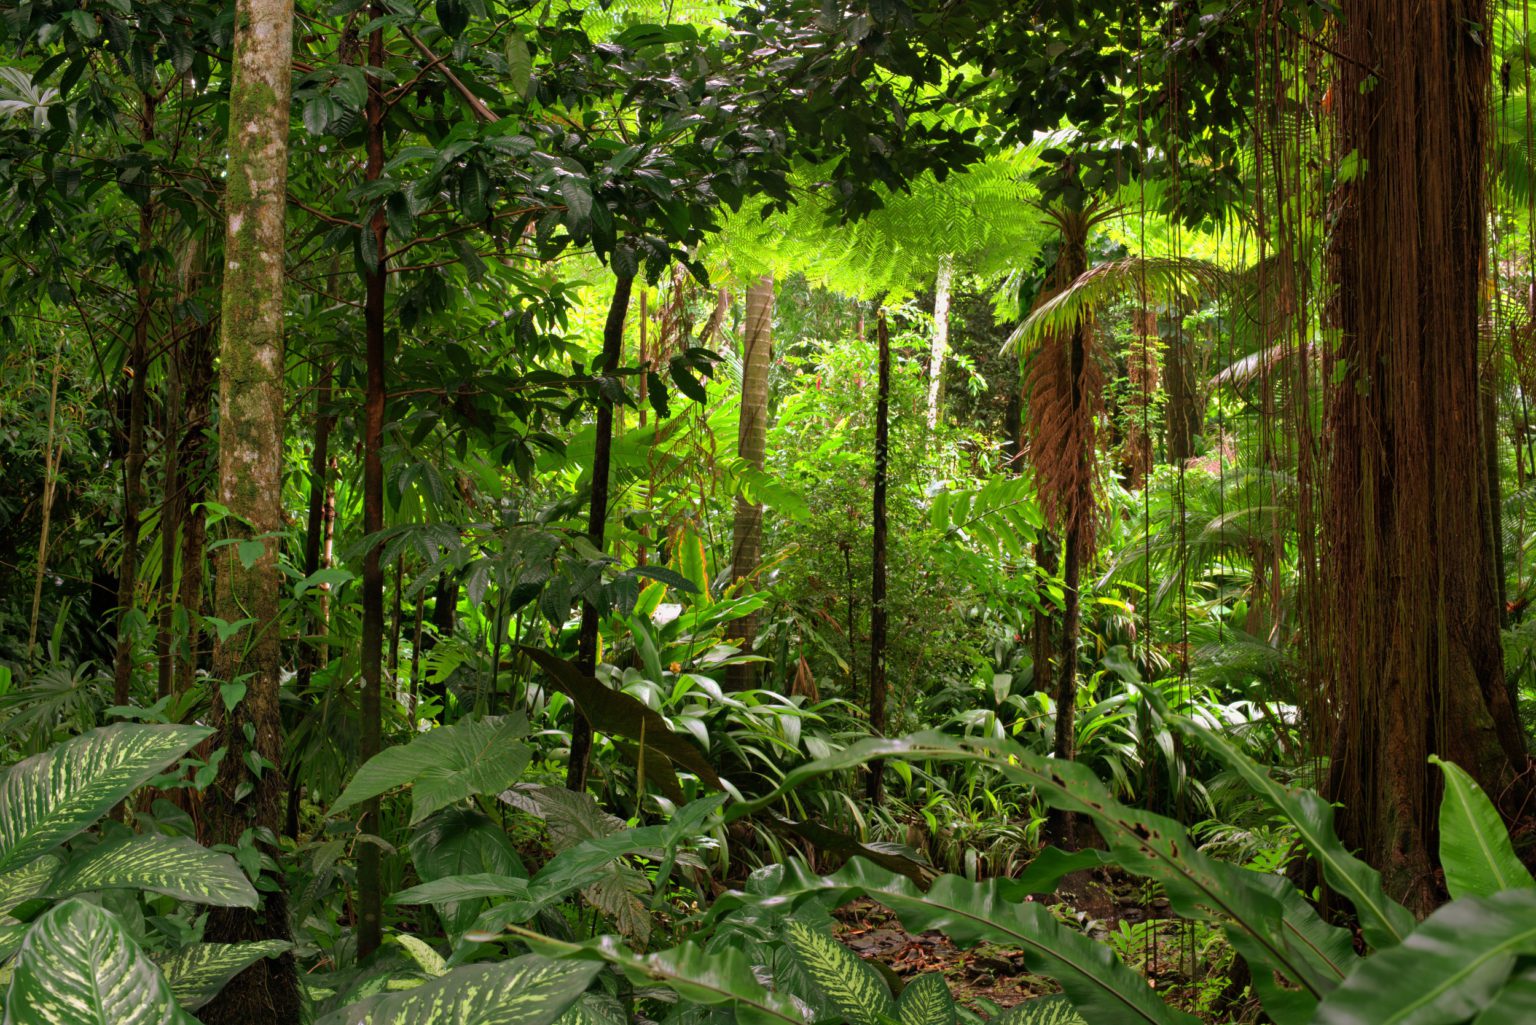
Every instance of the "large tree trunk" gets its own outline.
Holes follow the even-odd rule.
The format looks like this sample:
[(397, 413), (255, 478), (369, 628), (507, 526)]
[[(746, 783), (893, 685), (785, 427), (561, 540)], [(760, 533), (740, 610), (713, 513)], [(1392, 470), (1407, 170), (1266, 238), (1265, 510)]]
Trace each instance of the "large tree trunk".
[[(372, 236), (374, 260), (365, 275), (364, 323), (366, 374), (364, 421), (363, 529), (365, 536), (374, 537), (383, 527), (383, 475), (381, 453), (386, 400), (385, 361), (386, 216), (382, 205), (376, 209), (367, 230)], [(371, 543), (365, 552), (362, 573), (362, 614), (360, 648), (361, 674), (359, 756), (364, 763), (381, 749), (382, 667), (384, 620), (384, 582), (380, 543)], [(379, 948), (382, 938), (382, 894), (380, 850), (375, 843), (362, 843), (357, 848), (358, 930), (358, 957), (366, 958)], [(377, 181), (384, 171), (384, 119), (387, 113), (381, 81), (375, 74), (367, 75), (365, 180)], [(383, 29), (377, 27), (369, 36), (368, 63), (373, 69), (384, 66)], [(375, 836), (379, 831), (379, 803), (376, 798), (365, 803), (359, 829)], [(386, 10), (378, 3), (370, 8), (373, 19), (383, 18)]]
[[(887, 611), (885, 606), (887, 587), (887, 495), (889, 447), (890, 352), (886, 315), (882, 306), (877, 320), (878, 370), (877, 401), (875, 427), (875, 462), (872, 515), (872, 559), (869, 711), (870, 731), (875, 736), (883, 735), (886, 728), (887, 681), (886, 672)], [(882, 798), (883, 766), (879, 760), (870, 763), (866, 794), (872, 804), (878, 805)]]
[[(752, 283), (747, 292), (743, 344), (743, 378), (738, 433), (738, 455), (751, 467), (761, 471), (765, 467), (768, 405), (768, 382), (772, 356), (772, 325), (774, 313), (774, 282), (771, 275), (764, 275)], [(761, 563), (763, 504), (737, 497), (735, 507), (731, 577), (735, 581), (748, 580)], [(755, 614), (736, 620), (730, 635), (739, 641), (744, 650), (751, 651), (759, 618)], [(737, 690), (751, 688), (756, 678), (756, 663), (748, 663), (730, 667), (729, 680), (731, 688)]]
[(1433, 870), (1439, 774), (1425, 759), (1436, 753), (1461, 765), (1498, 797), (1525, 761), (1523, 738), (1504, 686), (1487, 490), (1480, 458), (1478, 348), (1485, 96), (1489, 79), (1486, 4), (1478, 0), (1412, 6), (1389, 0), (1359, 0), (1342, 22), (1336, 95), (1342, 152), (1357, 154), (1361, 172), (1337, 201), (1338, 219), (1330, 261), (1340, 339), (1329, 410), (1331, 453), (1328, 514), (1323, 539), (1324, 600), (1333, 612), (1324, 644), (1336, 730), (1329, 795), (1341, 803), (1340, 834), (1380, 869), (1391, 893), (1423, 912), (1437, 899)]
[[(599, 397), (596, 417), (591, 497), (588, 527), (589, 540), (599, 552), (603, 551), (609, 498), (609, 473), (613, 432), (613, 405), (606, 397)], [(614, 291), (605, 323), (601, 358), (603, 373), (613, 373), (621, 357), (624, 325), (633, 285), (633, 275), (616, 273)], [(573, 724), (566, 783), (568, 790), (585, 792), (590, 750), (593, 736), (591, 725), (578, 708)], [(577, 667), (587, 676), (595, 675), (600, 613), (590, 601), (584, 601), (578, 640)]]
[[(278, 552), (283, 527), (282, 492), (284, 405), (283, 319), (286, 185), (291, 76), (292, 0), (237, 0), (229, 114), (225, 260), (221, 313), (219, 499), (233, 514), (225, 521), (232, 536), (260, 539), (263, 553), (247, 566), (231, 544), (220, 549), (217, 578), (219, 614), (228, 621), (253, 616), (254, 624), (215, 648), (214, 673), (220, 681), (245, 680), (247, 693), (231, 708), (217, 688), (212, 699), (217, 745), (228, 750), (204, 804), (201, 840), (211, 844), (237, 844), (248, 829), (279, 830), (282, 814), (279, 587)], [(289, 954), (277, 959), (261, 959), (234, 979), (199, 1015), (209, 1025), (290, 1025), (300, 1019), (301, 1007), (293, 958)], [(206, 939), (221, 942), (291, 938), (282, 875), (269, 877), (261, 910), (215, 909), (208, 916)], [(249, 771), (246, 754), (251, 751), (266, 763), (260, 774)]]
[(936, 429), (939, 418), (944, 359), (948, 346), (951, 291), (954, 267), (952, 255), (946, 254), (940, 257), (936, 275), (933, 320), (933, 333), (928, 370), (927, 425), (930, 432)]

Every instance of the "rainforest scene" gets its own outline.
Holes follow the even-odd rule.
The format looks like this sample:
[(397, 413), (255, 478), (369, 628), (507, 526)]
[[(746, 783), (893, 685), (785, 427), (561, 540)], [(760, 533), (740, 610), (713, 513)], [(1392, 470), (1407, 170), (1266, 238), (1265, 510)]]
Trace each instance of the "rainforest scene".
[(1536, 1011), (1536, 43), (1528, 0), (0, 0), (0, 1023), (43, 1025), (1532, 1025)]

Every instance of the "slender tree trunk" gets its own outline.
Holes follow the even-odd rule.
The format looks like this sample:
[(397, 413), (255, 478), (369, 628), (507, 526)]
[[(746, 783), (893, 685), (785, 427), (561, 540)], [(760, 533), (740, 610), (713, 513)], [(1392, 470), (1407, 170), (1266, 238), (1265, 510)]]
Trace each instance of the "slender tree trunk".
[(936, 276), (934, 308), (934, 329), (928, 370), (927, 425), (930, 432), (936, 429), (939, 419), (944, 360), (948, 347), (950, 308), (950, 298), (954, 267), (952, 255), (946, 254), (940, 257)]
[[(283, 525), (282, 492), (284, 409), (283, 317), (287, 146), (290, 113), (292, 0), (237, 0), (229, 113), (225, 259), (220, 360), (220, 501), (235, 514), (225, 521), (233, 537), (260, 539), (263, 553), (248, 566), (229, 545), (219, 550), (218, 609), (224, 619), (255, 618), (252, 626), (216, 646), (214, 669), (218, 680), (246, 682), (244, 698), (229, 708), (217, 689), (212, 699), (217, 745), (227, 751), (204, 803), (200, 837), (206, 843), (236, 844), (249, 829), (279, 830), (282, 812), (282, 723), (278, 697), (281, 671), (278, 552)], [(229, 983), (199, 1014), (208, 1025), (289, 1025), (301, 1019), (301, 1007), (293, 956), (259, 960)], [(220, 909), (210, 911), (205, 935), (209, 941), (288, 940), (291, 934), (281, 874), (267, 878), (262, 909)], [(253, 774), (247, 766), (247, 753), (262, 759), (264, 771)]]
[(200, 327), (187, 340), (187, 356), (183, 385), (183, 427), (179, 442), (180, 453), (178, 459), (185, 497), (181, 536), (181, 574), (178, 584), (179, 604), (187, 619), (185, 650), (177, 660), (173, 688), (176, 693), (184, 693), (192, 687), (202, 654), (201, 614), (203, 610), (206, 527), (206, 512), (203, 505), (214, 469), (209, 434), (214, 376), (215, 328), (209, 325)]
[[(383, 529), (383, 475), (381, 455), (386, 398), (385, 363), (386, 216), (380, 205), (366, 229), (371, 235), (375, 261), (365, 274), (364, 318), (367, 377), (364, 416), (363, 528), (365, 536), (373, 536)], [(384, 623), (384, 583), (380, 543), (371, 543), (365, 553), (362, 574), (362, 612), (360, 654), (362, 689), (359, 703), (360, 725), (359, 757), (365, 762), (381, 750), (382, 666)], [(357, 845), (358, 899), (358, 956), (365, 959), (378, 949), (382, 938), (382, 890), (379, 847), (371, 842)], [(365, 181), (377, 181), (384, 172), (384, 119), (386, 115), (382, 84), (376, 75), (368, 74), (365, 118), (367, 123)], [(383, 29), (372, 31), (368, 44), (368, 65), (373, 68), (384, 67)], [(361, 832), (376, 835), (379, 829), (379, 804), (376, 798), (366, 803), (360, 825)], [(369, 10), (375, 19), (384, 17), (385, 8), (376, 2)]]
[[(152, 296), (152, 269), (150, 256), (153, 243), (153, 193), (140, 206), (136, 292), (136, 315), (129, 349), (127, 369), (131, 376), (124, 473), (123, 539), (118, 591), (119, 619), (117, 645), (114, 660), (114, 702), (121, 706), (129, 703), (135, 644), (131, 625), (136, 599), (143, 493), (142, 475), (145, 462), (146, 396), (148, 369), (148, 341)], [(146, 94), (143, 98), (141, 135), (146, 143), (154, 139), (155, 107), (153, 99)]]
[[(887, 585), (887, 490), (889, 455), (890, 348), (885, 312), (882, 306), (877, 316), (878, 376), (875, 430), (875, 472), (873, 486), (870, 669), (870, 704), (869, 713), (871, 733), (877, 736), (885, 733), (887, 693), (886, 664), (887, 612), (885, 605)], [(876, 761), (870, 764), (867, 792), (870, 803), (877, 804), (882, 800), (883, 780), (883, 763)]]
[(1388, 890), (1422, 913), (1438, 899), (1434, 873), (1439, 772), (1425, 760), (1436, 753), (1469, 771), (1491, 795), (1519, 804), (1522, 789), (1511, 785), (1527, 762), (1524, 740), (1504, 683), (1489, 502), (1479, 438), (1479, 271), (1484, 244), (1483, 164), (1490, 47), (1478, 33), (1490, 14), (1483, 0), (1460, 0), (1420, 7), (1383, 0), (1359, 0), (1341, 23), (1335, 94), (1342, 152), (1357, 153), (1363, 172), (1334, 198), (1338, 217), (1328, 264), (1335, 283), (1339, 375), (1329, 397), (1330, 476), (1322, 558), (1327, 619), (1323, 644), (1335, 730), (1329, 792), (1341, 804), (1340, 835), (1382, 871)]
[(167, 379), (161, 432), (162, 474), (162, 492), (160, 526), (160, 603), (157, 642), (157, 681), (159, 698), (171, 695), (174, 689), (174, 615), (177, 594), (175, 574), (178, 535), (185, 505), (185, 496), (181, 479), (179, 435), (182, 405), (180, 353), (174, 351), (167, 357)]
[[(603, 551), (609, 496), (609, 474), (613, 429), (613, 406), (607, 399), (599, 397), (595, 430), (592, 485), (588, 530), (590, 542), (599, 552)], [(633, 284), (633, 275), (616, 274), (614, 291), (605, 324), (601, 359), (604, 373), (612, 373), (621, 357), (624, 324)], [(566, 783), (568, 789), (579, 792), (585, 791), (590, 750), (593, 737), (591, 725), (580, 711), (575, 710)], [(584, 675), (591, 676), (595, 674), (600, 612), (589, 602), (584, 602), (578, 642), (577, 666)]]
[[(334, 362), (327, 361), (321, 368), (316, 389), (316, 425), (309, 465), (309, 493), (307, 510), (303, 570), (305, 577), (311, 577), (320, 570), (324, 541), (327, 498), (330, 492), (330, 438), (337, 419), (333, 408)], [(302, 646), (297, 673), (298, 691), (306, 691), (314, 670), (321, 665), (315, 643), (309, 642)], [(312, 633), (322, 635), (328, 632), (322, 615), (317, 614), (311, 624)]]
[[(752, 283), (747, 292), (743, 352), (743, 377), (738, 429), (738, 455), (751, 467), (761, 471), (766, 465), (769, 372), (772, 358), (772, 328), (774, 312), (774, 282), (771, 275), (764, 275)], [(736, 497), (732, 561), (732, 580), (749, 581), (761, 563), (763, 504)], [(738, 620), (732, 626), (731, 636), (751, 652), (759, 618), (754, 614)], [(728, 681), (732, 690), (750, 689), (756, 679), (756, 663), (730, 666)]]
[(47, 555), (57, 476), (63, 446), (55, 443), (58, 389), (62, 366), (62, 337), (56, 352), (51, 378), (44, 474), (44, 484), (41, 505), (41, 520), (26, 657), (31, 662), (36, 644), (44, 578), (46, 573)]

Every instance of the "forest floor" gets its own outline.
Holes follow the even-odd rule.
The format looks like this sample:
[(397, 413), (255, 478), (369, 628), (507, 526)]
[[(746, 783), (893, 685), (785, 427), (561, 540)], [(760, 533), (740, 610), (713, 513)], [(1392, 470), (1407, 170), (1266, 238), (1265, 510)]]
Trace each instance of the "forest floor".
[[(1092, 937), (1113, 946), (1122, 959), (1145, 976), (1149, 985), (1164, 992), (1170, 1002), (1209, 1021), (1231, 1021), (1231, 1012), (1216, 1013), (1230, 984), (1223, 970), (1227, 964), (1220, 941), (1171, 915), (1166, 898), (1151, 895), (1140, 881), (1107, 868), (1070, 875), (1056, 892), (1041, 899), (1062, 920), (1076, 924)], [(869, 899), (860, 899), (838, 910), (839, 939), (866, 960), (908, 982), (920, 974), (942, 972), (957, 1003), (987, 1017), (1031, 998), (1060, 991), (1052, 981), (1027, 971), (1022, 953), (985, 943), (962, 951), (940, 932), (909, 933), (892, 911)]]

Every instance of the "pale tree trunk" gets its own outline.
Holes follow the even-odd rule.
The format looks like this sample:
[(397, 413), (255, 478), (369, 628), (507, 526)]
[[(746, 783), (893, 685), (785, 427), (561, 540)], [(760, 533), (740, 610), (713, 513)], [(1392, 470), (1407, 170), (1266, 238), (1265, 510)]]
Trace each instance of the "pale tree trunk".
[[(217, 612), (228, 621), (252, 616), (255, 622), (229, 640), (215, 645), (214, 675), (220, 681), (244, 680), (244, 698), (228, 708), (218, 687), (212, 698), (217, 745), (228, 750), (204, 804), (200, 839), (209, 844), (237, 844), (248, 829), (279, 830), (282, 815), (279, 586), (278, 553), (283, 522), (282, 507), (284, 359), (283, 345), (285, 214), (291, 76), (292, 0), (237, 0), (229, 110), (225, 260), (222, 297), (220, 366), (219, 499), (233, 514), (224, 521), (231, 537), (260, 539), (263, 552), (247, 566), (234, 544), (220, 548), (217, 569)], [(199, 1015), (209, 1025), (292, 1025), (302, 1013), (292, 955), (258, 961), (231, 982)], [(208, 918), (206, 940), (222, 942), (291, 938), (286, 899), (280, 875), (270, 877), (261, 910), (213, 909)], [(259, 775), (249, 771), (246, 754), (252, 750), (265, 763)]]
[(27, 648), (27, 659), (30, 664), (35, 649), (44, 578), (46, 573), (47, 553), (58, 470), (62, 453), (62, 445), (55, 445), (58, 389), (62, 365), (62, 338), (57, 348), (51, 378), (44, 474), (44, 485), (41, 503), (41, 528), (39, 538)]
[(933, 318), (933, 334), (928, 371), (927, 425), (930, 432), (936, 429), (939, 419), (943, 364), (948, 345), (951, 288), (953, 276), (953, 256), (946, 254), (940, 257), (936, 276)]
[[(774, 311), (774, 281), (772, 275), (764, 275), (751, 284), (746, 295), (745, 329), (743, 334), (742, 389), (738, 428), (738, 455), (751, 467), (760, 471), (765, 468), (769, 381), (772, 352), (772, 331)], [(734, 582), (749, 580), (761, 564), (763, 505), (737, 497), (735, 507), (731, 577)], [(730, 634), (744, 649), (750, 652), (759, 618), (755, 614), (736, 620)], [(752, 687), (756, 677), (755, 662), (731, 667), (728, 679), (733, 690)]]

